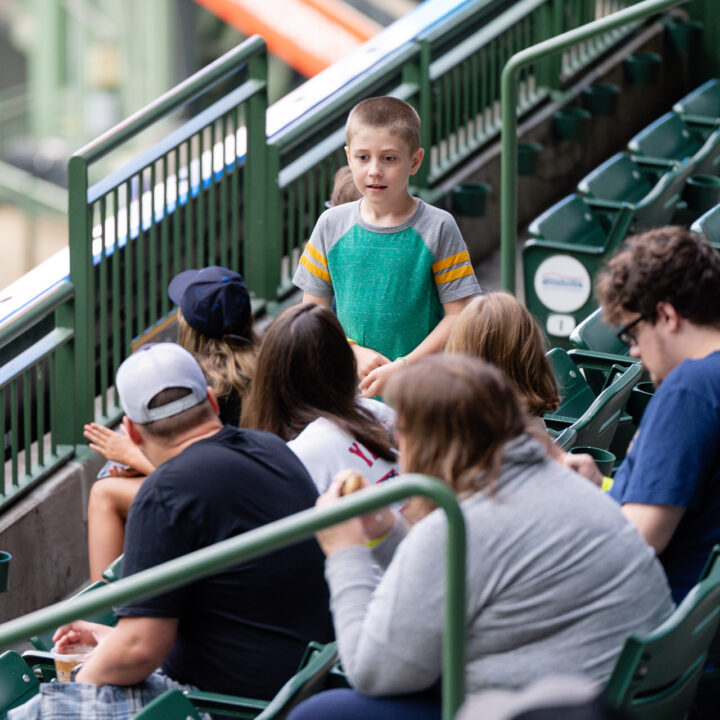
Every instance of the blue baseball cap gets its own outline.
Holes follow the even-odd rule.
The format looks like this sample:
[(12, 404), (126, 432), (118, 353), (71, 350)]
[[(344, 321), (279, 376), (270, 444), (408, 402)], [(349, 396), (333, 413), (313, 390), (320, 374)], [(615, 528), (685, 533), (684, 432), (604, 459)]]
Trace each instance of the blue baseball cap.
[(168, 287), (168, 293), (171, 300), (179, 306), (186, 321), (194, 330), (210, 338), (222, 338), (232, 328), (238, 330), (244, 328), (250, 322), (251, 316), (250, 295), (242, 277), (239, 273), (220, 266), (210, 266), (199, 270), (193, 269), (182, 272), (173, 278)]

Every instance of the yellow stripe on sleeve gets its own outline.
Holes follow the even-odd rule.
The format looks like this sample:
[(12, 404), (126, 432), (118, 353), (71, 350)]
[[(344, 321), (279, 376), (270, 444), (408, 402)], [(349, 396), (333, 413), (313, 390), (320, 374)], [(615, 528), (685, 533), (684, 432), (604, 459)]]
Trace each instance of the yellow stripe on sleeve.
[(432, 265), (432, 272), (435, 273), (461, 263), (470, 261), (469, 252), (466, 250), (438, 261)]
[(310, 260), (308, 260), (305, 253), (300, 257), (299, 263), (305, 267), (314, 275), (325, 281), (330, 282), (331, 278), (330, 274), (326, 271), (312, 263)]
[(315, 248), (308, 242), (306, 245), (305, 250), (310, 257), (325, 268), (328, 268), (327, 258), (324, 256)]
[(436, 285), (442, 284), (467, 276), (475, 274), (471, 265), (465, 265), (465, 266), (443, 273), (434, 276)]

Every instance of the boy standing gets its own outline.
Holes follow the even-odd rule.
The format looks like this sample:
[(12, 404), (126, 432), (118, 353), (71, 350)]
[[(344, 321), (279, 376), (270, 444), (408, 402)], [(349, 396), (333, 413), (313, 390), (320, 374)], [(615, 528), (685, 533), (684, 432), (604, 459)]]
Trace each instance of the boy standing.
[(363, 197), (357, 201), (329, 209), (320, 217), (300, 260), (293, 282), (304, 291), (303, 300), (329, 306), (333, 293), (336, 297), (338, 315), (357, 358), (361, 392), (365, 396), (379, 396), (391, 374), (405, 365), (441, 349), (457, 316), (472, 296), (480, 292), (464, 241), (452, 216), (408, 194), (408, 179), (418, 171), (425, 151), (420, 147), (420, 119), (416, 111), (404, 101), (390, 97), (367, 98), (352, 109), (346, 125), (346, 152), (354, 182)]

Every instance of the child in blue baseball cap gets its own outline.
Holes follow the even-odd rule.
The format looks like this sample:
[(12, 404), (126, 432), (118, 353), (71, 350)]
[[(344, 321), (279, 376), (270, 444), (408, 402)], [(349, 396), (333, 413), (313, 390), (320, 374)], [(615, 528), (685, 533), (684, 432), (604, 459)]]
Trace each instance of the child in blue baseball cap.
[[(210, 266), (204, 268), (183, 271), (173, 278), (168, 287), (169, 298), (178, 306), (178, 343), (195, 357), (218, 400), (221, 421), (226, 424), (238, 425), (242, 404), (254, 374), (258, 341), (254, 331), (250, 295), (241, 275), (224, 267)], [(96, 481), (91, 488), (88, 509), (89, 556), (91, 581), (99, 579), (105, 567), (122, 552), (125, 523), (130, 506), (143, 480), (154, 468), (136, 446), (124, 434), (91, 422), (84, 427), (84, 435), (90, 442), (90, 447), (115, 464), (109, 468), (109, 476)]]

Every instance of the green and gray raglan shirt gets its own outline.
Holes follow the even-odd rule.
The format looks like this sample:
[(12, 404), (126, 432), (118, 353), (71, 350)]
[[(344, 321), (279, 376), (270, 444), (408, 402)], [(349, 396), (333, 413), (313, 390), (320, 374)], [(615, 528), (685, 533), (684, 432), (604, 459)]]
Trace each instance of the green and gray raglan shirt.
[(480, 293), (467, 249), (453, 216), (418, 199), (416, 211), (404, 224), (392, 227), (379, 227), (367, 224), (360, 215), (360, 200), (329, 209), (321, 215), (302, 255), (293, 282), (304, 291), (322, 297), (336, 296), (338, 317), (348, 337), (363, 346), (374, 349), (392, 360), (409, 353), (421, 343), (443, 317), (442, 304)]

